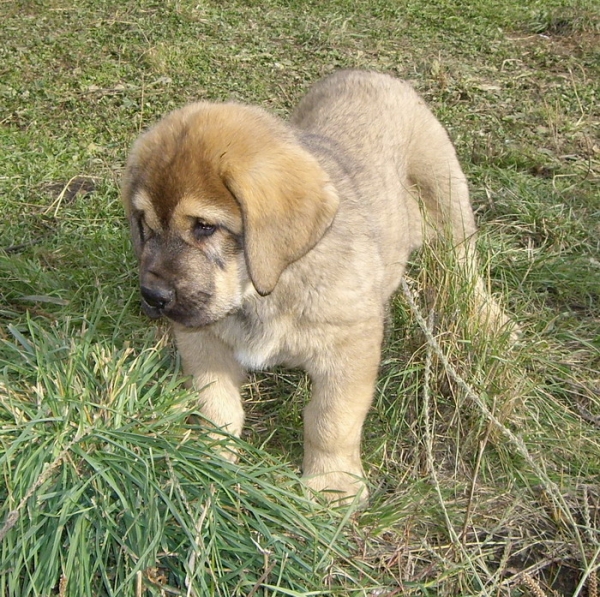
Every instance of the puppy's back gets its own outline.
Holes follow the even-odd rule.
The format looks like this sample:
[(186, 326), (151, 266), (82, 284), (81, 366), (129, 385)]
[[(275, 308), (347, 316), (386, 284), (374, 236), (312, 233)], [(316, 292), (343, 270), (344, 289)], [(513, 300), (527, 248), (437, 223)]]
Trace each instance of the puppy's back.
[[(407, 252), (420, 246), (424, 236), (441, 232), (448, 234), (458, 243), (472, 236), (476, 229), (470, 203), (467, 182), (448, 134), (410, 84), (387, 75), (362, 71), (338, 71), (315, 84), (297, 107), (291, 120), (296, 127), (311, 134), (333, 139), (349, 164), (355, 165), (352, 175), (355, 184), (361, 191), (363, 206), (371, 218), (378, 220), (379, 238), (375, 240), (387, 266), (406, 260)], [(389, 289), (398, 283), (398, 277), (391, 276)]]
[(330, 137), (343, 144), (346, 149), (358, 150), (364, 146), (369, 150), (374, 142), (384, 142), (397, 136), (407, 138), (416, 118), (420, 120), (421, 107), (427, 111), (420, 98), (408, 83), (389, 76), (373, 72), (345, 70), (338, 71), (316, 83), (298, 105), (291, 118), (292, 123), (302, 130)]

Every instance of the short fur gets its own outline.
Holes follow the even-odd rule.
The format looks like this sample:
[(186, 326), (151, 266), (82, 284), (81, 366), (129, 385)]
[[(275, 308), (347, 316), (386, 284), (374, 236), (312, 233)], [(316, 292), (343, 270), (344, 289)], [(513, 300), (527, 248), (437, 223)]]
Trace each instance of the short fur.
[(450, 233), (463, 256), (476, 230), (466, 182), (448, 135), (410, 86), (392, 77), (368, 72), (340, 71), (317, 83), (301, 102), (288, 124), (260, 109), (233, 103), (195, 103), (172, 113), (139, 138), (133, 147), (122, 186), (139, 261), (144, 310), (150, 315), (171, 318), (185, 373), (193, 378), (203, 414), (217, 426), (239, 436), (244, 419), (240, 389), (246, 369), (260, 369), (279, 364), (306, 369), (312, 381), (312, 398), (305, 410), (305, 450), (303, 470), (307, 485), (345, 499), (366, 491), (360, 456), (361, 429), (373, 396), (379, 364), (386, 305), (399, 284), (409, 256), (427, 237), (440, 232)]

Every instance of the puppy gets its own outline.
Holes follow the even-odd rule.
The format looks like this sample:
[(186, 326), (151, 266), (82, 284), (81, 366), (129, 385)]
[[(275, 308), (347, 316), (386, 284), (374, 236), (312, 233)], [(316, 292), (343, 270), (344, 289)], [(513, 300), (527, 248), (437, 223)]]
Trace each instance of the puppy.
[[(146, 315), (170, 319), (185, 373), (193, 380), (202, 413), (216, 426), (238, 437), (245, 418), (239, 389), (247, 371), (282, 365), (306, 370), (312, 382), (312, 398), (304, 412), (304, 477), (308, 486), (338, 500), (367, 495), (360, 455), (361, 430), (373, 397), (379, 365), (386, 305), (399, 284), (410, 255), (428, 237), (449, 233), (465, 260), (476, 229), (466, 181), (447, 133), (410, 86), (392, 77), (368, 72), (340, 71), (316, 83), (300, 103), (288, 124), (259, 108), (233, 103), (196, 103), (172, 112), (137, 140), (128, 159), (122, 189), (140, 269), (142, 305)], [(490, 312), (498, 309), (477, 282)]]

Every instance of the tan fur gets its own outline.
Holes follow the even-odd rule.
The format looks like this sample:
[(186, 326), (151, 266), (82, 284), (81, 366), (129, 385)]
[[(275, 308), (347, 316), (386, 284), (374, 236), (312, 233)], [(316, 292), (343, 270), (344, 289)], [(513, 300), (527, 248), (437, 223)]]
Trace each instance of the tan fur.
[[(470, 244), (475, 228), (466, 182), (447, 134), (409, 85), (387, 76), (367, 72), (341, 71), (317, 83), (299, 105), (289, 125), (259, 109), (237, 104), (195, 103), (169, 115), (135, 142), (122, 187), (140, 263), (145, 310), (151, 315), (170, 317), (185, 370), (198, 390), (201, 409), (210, 421), (237, 436), (241, 433), (244, 417), (240, 391), (245, 371), (279, 364), (306, 369), (312, 381), (312, 398), (305, 411), (305, 451), (303, 471), (309, 487), (334, 492), (333, 498), (367, 494), (360, 457), (361, 429), (373, 396), (379, 363), (385, 308), (402, 277), (409, 255), (426, 237), (445, 230), (457, 245)], [(493, 303), (480, 285), (483, 302)]]

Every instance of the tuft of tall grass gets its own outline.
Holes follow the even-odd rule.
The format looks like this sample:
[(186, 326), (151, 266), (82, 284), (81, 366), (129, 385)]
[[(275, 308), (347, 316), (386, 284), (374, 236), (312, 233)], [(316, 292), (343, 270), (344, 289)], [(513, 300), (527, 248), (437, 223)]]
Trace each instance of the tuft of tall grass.
[(352, 546), (344, 531), (348, 517), (309, 501), (299, 490), (299, 478), (262, 452), (239, 441), (241, 463), (233, 464), (220, 458), (213, 447), (217, 439), (210, 439), (201, 423), (191, 423), (188, 415), (194, 412), (194, 396), (184, 389), (164, 345), (149, 337), (141, 348), (115, 348), (113, 342), (98, 340), (93, 319), (58, 323), (46, 328), (30, 318), (24, 326), (11, 326), (0, 350), (0, 526), (0, 594), (16, 597), (29, 595), (92, 596), (145, 595), (325, 595), (343, 589), (352, 594), (368, 581), (367, 568), (352, 561)]

